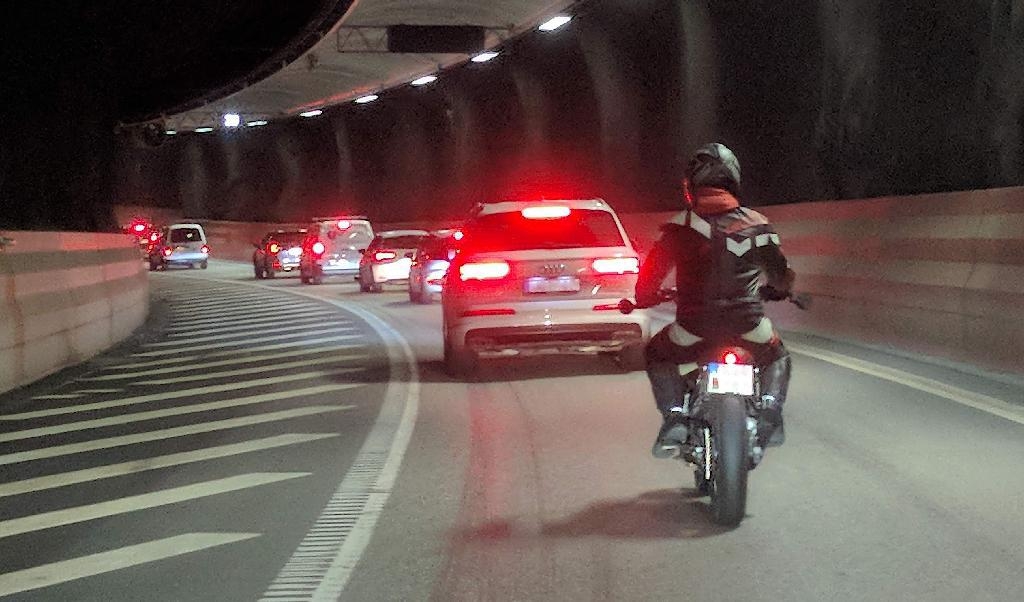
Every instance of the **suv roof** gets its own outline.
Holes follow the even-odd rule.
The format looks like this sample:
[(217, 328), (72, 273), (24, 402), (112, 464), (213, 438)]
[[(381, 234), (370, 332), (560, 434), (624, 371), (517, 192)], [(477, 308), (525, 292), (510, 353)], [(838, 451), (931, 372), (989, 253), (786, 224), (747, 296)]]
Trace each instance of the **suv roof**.
[(343, 220), (358, 221), (369, 221), (368, 217), (363, 215), (336, 215), (338, 216), (318, 217), (311, 218), (313, 222), (323, 222)]

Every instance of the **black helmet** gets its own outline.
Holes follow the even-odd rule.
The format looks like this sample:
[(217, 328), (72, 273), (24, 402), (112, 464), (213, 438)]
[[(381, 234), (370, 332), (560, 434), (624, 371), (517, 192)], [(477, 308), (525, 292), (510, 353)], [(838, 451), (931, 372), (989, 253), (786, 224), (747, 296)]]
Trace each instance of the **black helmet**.
[(687, 165), (685, 174), (692, 188), (707, 187), (725, 188), (735, 195), (739, 194), (741, 179), (740, 165), (734, 153), (724, 145), (719, 143), (709, 143), (697, 149)]

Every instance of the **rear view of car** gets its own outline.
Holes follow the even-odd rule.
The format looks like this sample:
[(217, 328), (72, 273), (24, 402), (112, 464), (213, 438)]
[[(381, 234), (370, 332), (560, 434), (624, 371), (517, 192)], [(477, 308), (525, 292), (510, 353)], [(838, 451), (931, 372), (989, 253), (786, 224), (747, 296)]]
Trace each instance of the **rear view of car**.
[(187, 266), (191, 268), (199, 267), (203, 269), (207, 269), (210, 251), (203, 228), (198, 224), (174, 224), (166, 227), (162, 230), (159, 237), (150, 247), (148, 254), (150, 270), (164, 269), (169, 266)]
[(364, 217), (342, 217), (316, 218), (303, 242), (300, 263), (300, 277), (303, 284), (320, 284), (325, 277), (340, 276), (354, 277), (358, 275), (362, 249), (366, 249), (374, 238), (374, 233), (370, 222)]
[(256, 248), (253, 255), (254, 274), (257, 279), (272, 278), (279, 272), (291, 272), (299, 269), (303, 252), (303, 243), (308, 234), (307, 230), (284, 231), (280, 230), (267, 233), (259, 243), (253, 243)]
[(381, 292), (383, 284), (399, 282), (404, 283), (408, 281), (412, 257), (419, 244), (429, 233), (424, 230), (397, 230), (379, 233), (362, 253), (359, 272), (360, 290), (364, 292)]
[(618, 310), (618, 300), (634, 295), (639, 266), (638, 256), (612, 209), (603, 199), (531, 202), (518, 201), (483, 204), (464, 226), (460, 250), (448, 271), (442, 295), (445, 367), (455, 375), (475, 370), (478, 358), (547, 353), (615, 353), (622, 364), (633, 370), (643, 364), (643, 345), (649, 336), (649, 318), (643, 314), (622, 315)]
[(457, 253), (457, 246), (463, 235), (460, 230), (436, 231), (428, 237), (424, 238), (419, 247), (414, 253), (409, 278), (409, 297), (411, 302), (418, 303), (430, 303), (441, 295), (445, 277), (451, 261)]

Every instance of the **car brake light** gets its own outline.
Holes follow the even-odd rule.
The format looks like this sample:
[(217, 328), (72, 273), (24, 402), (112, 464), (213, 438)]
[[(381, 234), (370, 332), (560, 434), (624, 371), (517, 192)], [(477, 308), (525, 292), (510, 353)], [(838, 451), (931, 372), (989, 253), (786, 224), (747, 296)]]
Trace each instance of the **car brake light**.
[(565, 206), (538, 206), (525, 208), (520, 212), (524, 218), (531, 219), (554, 219), (563, 218), (569, 216), (571, 212), (570, 208)]
[(276, 243), (271, 243), (269, 246), (269, 252), (273, 254), (277, 254), (280, 250), (280, 246)]
[(325, 246), (322, 242), (318, 241), (312, 245), (312, 250), (315, 255), (320, 256), (324, 254), (326, 250)]
[(490, 261), (485, 261), (466, 263), (460, 266), (459, 270), (461, 280), (482, 280), (501, 279), (509, 275), (511, 270), (509, 265), (506, 261), (500, 260), (492, 260)]
[(456, 230), (453, 234), (452, 236), (454, 240), (459, 241), (463, 239), (464, 237), (464, 233), (460, 230)]
[(146, 230), (146, 226), (140, 223), (133, 226), (133, 230), (138, 233), (142, 233)]
[(152, 233), (150, 236), (150, 240), (153, 242), (155, 242), (158, 240), (159, 236), (157, 233)]
[(374, 254), (374, 259), (377, 261), (384, 261), (394, 259), (397, 257), (397, 253), (393, 251), (379, 251)]
[(511, 308), (496, 308), (494, 309), (482, 309), (466, 310), (461, 313), (462, 317), (487, 316), (515, 315), (515, 310)]
[(207, 245), (203, 245), (201, 248), (201, 253), (205, 254), (209, 254), (210, 253), (210, 249)]
[(348, 220), (339, 220), (337, 223), (337, 228), (340, 230), (346, 230), (350, 228), (352, 223)]
[(619, 303), (615, 303), (611, 304), (603, 304), (595, 305), (593, 308), (594, 311), (618, 311), (620, 308)]
[(613, 258), (595, 259), (592, 264), (594, 271), (603, 274), (623, 274), (632, 273), (634, 274), (639, 272), (639, 260), (635, 257), (617, 257)]
[(172, 249), (168, 248), (164, 248), (163, 251), (163, 253), (164, 255), (169, 257), (172, 253)]

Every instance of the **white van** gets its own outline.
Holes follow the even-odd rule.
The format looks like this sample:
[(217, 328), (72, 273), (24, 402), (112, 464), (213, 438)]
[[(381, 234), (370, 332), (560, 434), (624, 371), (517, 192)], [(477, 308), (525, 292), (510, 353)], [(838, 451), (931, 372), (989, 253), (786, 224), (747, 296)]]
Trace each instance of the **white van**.
[(199, 267), (203, 269), (207, 269), (210, 252), (205, 233), (201, 225), (194, 224), (173, 224), (162, 228), (160, 237), (151, 247), (148, 256), (151, 271), (163, 269), (171, 265), (182, 265), (192, 268)]

